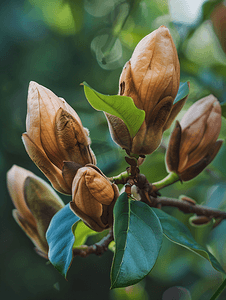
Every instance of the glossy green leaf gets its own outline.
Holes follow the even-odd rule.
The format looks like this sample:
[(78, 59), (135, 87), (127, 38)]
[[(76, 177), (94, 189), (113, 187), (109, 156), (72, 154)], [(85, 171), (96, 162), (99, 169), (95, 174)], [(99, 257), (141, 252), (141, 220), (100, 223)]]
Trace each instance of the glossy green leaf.
[(191, 234), (189, 230), (185, 225), (175, 218), (171, 216), (163, 211), (155, 208), (153, 208), (154, 211), (158, 217), (161, 223), (164, 235), (171, 241), (184, 247), (209, 260), (212, 265), (216, 270), (225, 274), (225, 272), (219, 263), (213, 255), (204, 247), (198, 244), (195, 240)]
[(131, 137), (134, 137), (140, 128), (145, 118), (145, 111), (137, 108), (134, 103), (131, 97), (116, 95), (105, 95), (98, 92), (93, 89), (85, 82), (83, 82), (85, 95), (91, 106), (97, 110), (103, 111), (118, 117), (123, 120), (128, 129), (130, 133)]
[(111, 272), (111, 288), (116, 288), (130, 286), (142, 280), (152, 269), (158, 257), (162, 242), (162, 230), (160, 222), (151, 208), (144, 203), (128, 198), (126, 193), (122, 193), (119, 197), (114, 208), (114, 236), (116, 247)]
[(73, 234), (72, 229), (73, 224), (79, 220), (79, 217), (74, 214), (71, 210), (69, 204), (68, 204), (58, 212), (55, 214), (51, 221), (48, 229), (46, 233), (46, 238), (49, 246), (49, 250), (48, 255), (50, 261), (57, 270), (66, 278), (67, 273), (72, 261), (73, 257), (73, 246), (75, 238)]
[(100, 233), (95, 231), (94, 231), (86, 225), (84, 223), (82, 220), (77, 221), (72, 227), (72, 231), (74, 234), (75, 239), (74, 241), (73, 248), (75, 248), (79, 246), (84, 244), (89, 236), (95, 235)]
[(179, 89), (176, 97), (173, 103), (174, 104), (186, 97), (189, 93), (189, 87), (188, 82), (183, 82), (185, 83), (180, 83)]

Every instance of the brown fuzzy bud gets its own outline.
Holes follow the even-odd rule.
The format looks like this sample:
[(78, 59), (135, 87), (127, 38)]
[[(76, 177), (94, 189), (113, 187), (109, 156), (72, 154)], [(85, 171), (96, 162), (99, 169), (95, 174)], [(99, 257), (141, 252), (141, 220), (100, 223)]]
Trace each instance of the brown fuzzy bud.
[(221, 108), (219, 102), (212, 94), (206, 97), (201, 99), (192, 105), (181, 120), (181, 125), (178, 121), (171, 135), (169, 144), (166, 155), (166, 163), (169, 172), (174, 172), (179, 175), (181, 180), (186, 181), (191, 179), (198, 175), (214, 158), (218, 152), (223, 142), (222, 140), (217, 140), (221, 127)]
[(50, 222), (55, 213), (57, 213), (60, 209), (64, 207), (64, 204), (54, 190), (47, 183), (37, 176), (36, 176), (31, 172), (15, 165), (7, 172), (7, 186), (12, 200), (16, 208), (13, 211), (13, 216), (20, 227), (24, 230), (27, 235), (33, 242), (36, 247), (36, 252), (47, 259), (48, 249), (48, 245), (45, 236), (47, 230)]
[(124, 67), (119, 81), (120, 95), (132, 97), (136, 107), (145, 111), (145, 119), (137, 134), (132, 139), (126, 126), (122, 120), (109, 114), (106, 114), (108, 121), (112, 137), (116, 143), (129, 152), (136, 154), (144, 155), (149, 154), (156, 150), (160, 144), (163, 132), (170, 126), (174, 119), (181, 109), (186, 101), (186, 97), (180, 101), (173, 105), (173, 102), (178, 92), (180, 79), (180, 67), (177, 52), (172, 38), (169, 31), (164, 25), (142, 39), (136, 47), (131, 58)]
[(77, 171), (72, 184), (72, 202), (70, 202), (70, 206), (72, 210), (77, 215), (92, 229), (99, 232), (112, 226), (113, 218), (113, 207), (116, 200), (119, 194), (117, 186), (111, 183), (97, 167), (92, 165), (88, 165), (81, 168)]
[(88, 163), (96, 163), (95, 157), (90, 147), (90, 142), (88, 130), (84, 128), (78, 115), (64, 99), (58, 97), (48, 89), (34, 82), (30, 82), (28, 93), (27, 105), (28, 105), (26, 124), (26, 131), (22, 136), (25, 147), (30, 157), (51, 182), (54, 188), (63, 193), (71, 194), (71, 186), (67, 185), (62, 176), (63, 161), (71, 161), (84, 165)]

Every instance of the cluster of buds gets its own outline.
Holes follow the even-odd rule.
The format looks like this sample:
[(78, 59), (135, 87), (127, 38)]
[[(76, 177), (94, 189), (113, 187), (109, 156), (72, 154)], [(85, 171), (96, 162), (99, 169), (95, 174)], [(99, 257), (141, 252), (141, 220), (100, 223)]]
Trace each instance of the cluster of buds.
[[(64, 194), (72, 195), (72, 200), (70, 204), (71, 210), (77, 214), (91, 229), (99, 232), (112, 226), (113, 222), (113, 206), (119, 194), (117, 186), (109, 181), (105, 175), (96, 167), (96, 158), (90, 147), (91, 142), (88, 130), (82, 126), (81, 120), (77, 114), (64, 99), (58, 97), (52, 92), (46, 88), (32, 81), (29, 86), (27, 103), (28, 107), (26, 123), (26, 127), (27, 131), (22, 136), (25, 147), (30, 157), (33, 161), (46, 176), (56, 190)], [(36, 176), (32, 173), (15, 165), (8, 173), (7, 178), (9, 193), (16, 208), (13, 212), (13, 216), (20, 226), (35, 244), (37, 252), (44, 257), (47, 257), (48, 250), (48, 246), (45, 235), (51, 219), (56, 212), (63, 208), (64, 204), (51, 187), (40, 178)]]
[[(107, 178), (96, 166), (96, 158), (90, 147), (91, 142), (88, 130), (84, 128), (78, 115), (64, 99), (58, 97), (48, 89), (32, 81), (28, 90), (26, 130), (22, 137), (26, 150), (33, 161), (47, 177), (55, 189), (62, 193), (72, 195), (70, 206), (71, 210), (83, 220), (92, 229), (99, 232), (112, 226), (113, 222), (113, 207), (119, 195), (118, 187)], [(173, 104), (179, 88), (180, 76), (180, 67), (176, 49), (169, 31), (166, 27), (162, 26), (141, 40), (135, 49), (131, 58), (126, 64), (122, 72), (119, 83), (119, 95), (130, 96), (133, 100), (136, 107), (145, 111), (145, 119), (136, 135), (131, 137), (126, 125), (120, 118), (106, 113), (112, 139), (130, 154), (145, 155), (150, 154), (159, 147), (164, 130), (168, 129), (186, 101), (186, 97)], [(211, 162), (219, 150), (222, 140), (217, 141), (221, 125), (221, 110), (218, 100), (211, 95), (196, 102), (187, 112), (180, 123), (176, 122), (175, 128), (171, 136), (166, 156), (167, 171), (177, 173), (180, 179), (184, 181), (194, 178)], [(21, 227), (32, 240), (41, 255), (47, 257), (48, 247), (45, 236), (50, 220), (64, 205), (52, 188), (42, 180), (27, 170), (15, 166), (8, 172), (7, 179), (9, 192), (16, 208), (13, 213), (15, 219)]]

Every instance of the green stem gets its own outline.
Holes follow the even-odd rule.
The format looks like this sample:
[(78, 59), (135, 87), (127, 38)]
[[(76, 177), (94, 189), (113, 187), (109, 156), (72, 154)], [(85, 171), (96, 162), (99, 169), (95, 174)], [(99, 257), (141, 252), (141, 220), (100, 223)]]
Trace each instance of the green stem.
[[(120, 10), (118, 16), (117, 15), (115, 22), (114, 20), (112, 31), (111, 29), (111, 34), (109, 35), (105, 45), (101, 48), (105, 58), (110, 53), (121, 31), (126, 23), (127, 20), (131, 12), (131, 11), (134, 4), (133, 2), (129, 7), (129, 11), (125, 14), (125, 12)], [(123, 4), (127, 4), (127, 1), (125, 1), (121, 3), (120, 2), (119, 7), (121, 6), (121, 8)]]
[(154, 186), (159, 190), (176, 182), (180, 180), (179, 176), (176, 173), (172, 172), (168, 174), (165, 178), (160, 181), (156, 182), (152, 184)]
[(218, 297), (223, 291), (226, 287), (226, 279), (224, 279), (223, 283), (222, 283), (215, 293), (211, 298), (210, 300), (214, 300), (218, 298)]
[(114, 181), (118, 182), (116, 181), (122, 181), (123, 179), (127, 179), (129, 176), (127, 171), (126, 171), (124, 172), (123, 172), (120, 174), (116, 176), (111, 177), (110, 180), (111, 181), (113, 182)]
[(131, 152), (130, 153), (126, 151), (126, 152), (128, 156), (136, 159), (137, 160), (138, 160), (140, 156), (138, 155), (140, 154), (135, 154)]

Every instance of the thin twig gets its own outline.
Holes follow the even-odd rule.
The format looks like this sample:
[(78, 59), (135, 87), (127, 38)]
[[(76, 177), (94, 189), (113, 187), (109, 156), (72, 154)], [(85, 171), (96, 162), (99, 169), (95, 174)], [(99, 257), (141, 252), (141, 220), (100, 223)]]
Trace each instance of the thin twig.
[(146, 203), (151, 207), (165, 206), (178, 208), (180, 210), (185, 213), (194, 213), (198, 215), (199, 216), (205, 216), (211, 218), (215, 218), (226, 219), (226, 212), (209, 208), (204, 206), (191, 204), (185, 201), (172, 198), (165, 197), (161, 197), (157, 198), (150, 197), (150, 201), (147, 202), (147, 197), (145, 197), (145, 199), (140, 198), (142, 199), (140, 200)]
[(107, 236), (106, 236), (99, 242), (91, 246), (83, 245), (73, 250), (73, 256), (77, 256), (86, 257), (91, 254), (95, 254), (99, 256), (103, 255), (102, 254), (108, 250), (108, 245), (109, 247), (110, 242), (114, 240), (113, 233), (113, 229), (111, 228)]
[[(200, 216), (205, 216), (210, 218), (222, 219), (226, 219), (226, 212), (218, 210), (216, 210), (203, 206), (189, 203), (189, 202), (173, 198), (163, 197), (159, 197), (160, 195), (158, 191), (154, 185), (150, 184), (144, 174), (137, 174), (134, 179), (134, 182), (137, 187), (137, 191), (141, 197), (141, 201), (146, 203), (151, 207), (155, 207), (160, 208), (163, 206), (175, 207), (185, 213), (194, 213)], [(125, 182), (129, 180), (129, 178), (124, 178)], [(216, 225), (220, 224), (220, 220)]]
[(154, 207), (161, 208), (162, 206), (166, 206), (178, 208), (180, 210), (185, 213), (194, 213), (198, 215), (199, 216), (205, 216), (210, 218), (223, 219), (221, 220), (226, 219), (226, 212), (218, 210), (215, 210), (204, 206), (198, 205), (194, 203), (190, 203), (186, 201), (173, 198), (163, 197), (157, 197), (161, 195), (160, 194), (156, 194), (155, 190), (155, 186), (150, 184), (144, 174), (139, 174), (137, 177), (138, 180), (135, 183), (137, 187), (137, 191), (141, 197), (141, 201), (147, 203), (150, 207)]

